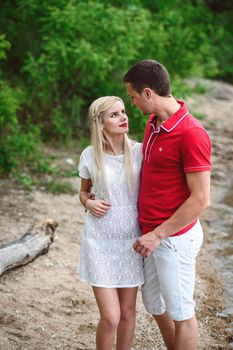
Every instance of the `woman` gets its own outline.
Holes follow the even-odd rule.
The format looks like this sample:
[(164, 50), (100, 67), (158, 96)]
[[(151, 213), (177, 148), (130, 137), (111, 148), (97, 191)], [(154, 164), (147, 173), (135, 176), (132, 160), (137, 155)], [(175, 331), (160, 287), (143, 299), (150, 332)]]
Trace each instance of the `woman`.
[(81, 179), (80, 201), (88, 212), (84, 232), (80, 255), (79, 271), (81, 281), (91, 283), (100, 314), (100, 319), (96, 333), (96, 350), (108, 350), (112, 349), (116, 335), (116, 350), (130, 350), (135, 327), (135, 317), (137, 289), (144, 281), (141, 256), (133, 250), (133, 245), (140, 233), (137, 216), (137, 203), (141, 163), (142, 159), (141, 150), (141, 144), (134, 142), (128, 138), (128, 120), (123, 101), (119, 98), (114, 96), (100, 97), (91, 104), (89, 111), (92, 133), (92, 146), (87, 147), (81, 154), (79, 166), (79, 175)]

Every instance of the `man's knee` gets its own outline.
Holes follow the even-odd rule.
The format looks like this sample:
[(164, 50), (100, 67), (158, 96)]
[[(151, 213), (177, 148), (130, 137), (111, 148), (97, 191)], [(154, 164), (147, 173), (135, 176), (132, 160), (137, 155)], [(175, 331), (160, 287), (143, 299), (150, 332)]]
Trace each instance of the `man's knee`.
[(195, 315), (194, 316), (188, 319), (176, 321), (177, 320), (174, 320), (175, 328), (177, 331), (182, 328), (185, 329), (196, 329), (197, 325), (197, 321)]

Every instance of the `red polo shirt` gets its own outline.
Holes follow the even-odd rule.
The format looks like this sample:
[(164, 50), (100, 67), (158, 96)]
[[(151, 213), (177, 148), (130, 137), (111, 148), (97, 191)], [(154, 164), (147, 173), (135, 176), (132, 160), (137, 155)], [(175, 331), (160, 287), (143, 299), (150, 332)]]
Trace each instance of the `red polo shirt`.
[[(203, 127), (188, 111), (184, 103), (180, 101), (177, 101), (181, 106), (179, 110), (163, 123), (160, 127), (156, 128), (156, 115), (151, 115), (147, 123), (143, 145), (143, 154), (144, 158), (142, 170), (141, 187), (139, 198), (139, 219), (143, 234), (152, 230), (170, 217), (182, 204), (189, 196), (190, 192), (187, 185), (185, 173), (194, 172), (207, 171), (211, 171), (211, 163), (210, 159), (211, 151), (211, 143), (208, 135)], [(196, 220), (195, 221), (174, 235), (179, 235), (185, 233), (195, 224)]]

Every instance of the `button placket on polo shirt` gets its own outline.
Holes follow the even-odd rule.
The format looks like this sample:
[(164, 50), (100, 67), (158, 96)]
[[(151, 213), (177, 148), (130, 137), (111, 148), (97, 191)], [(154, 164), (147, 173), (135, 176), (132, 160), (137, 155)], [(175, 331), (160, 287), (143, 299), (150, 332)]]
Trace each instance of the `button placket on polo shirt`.
[(154, 143), (158, 136), (160, 131), (160, 127), (156, 128), (154, 125), (154, 124), (151, 123), (151, 125), (153, 129), (153, 131), (150, 135), (149, 139), (148, 139), (146, 148), (145, 153), (145, 161), (146, 159), (149, 164), (149, 161), (151, 150), (154, 144)]

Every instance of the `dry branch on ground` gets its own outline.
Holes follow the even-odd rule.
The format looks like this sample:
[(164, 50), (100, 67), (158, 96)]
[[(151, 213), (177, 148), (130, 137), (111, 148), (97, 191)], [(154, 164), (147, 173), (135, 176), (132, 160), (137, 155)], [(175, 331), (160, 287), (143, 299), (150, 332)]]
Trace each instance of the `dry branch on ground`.
[(13, 268), (20, 266), (25, 265), (33, 260), (40, 255), (47, 253), (50, 245), (53, 241), (56, 228), (57, 228), (58, 224), (55, 220), (51, 219), (46, 219), (46, 220), (38, 222), (32, 225), (29, 229), (21, 238), (9, 243), (9, 244), (0, 247), (0, 275), (6, 271)]

